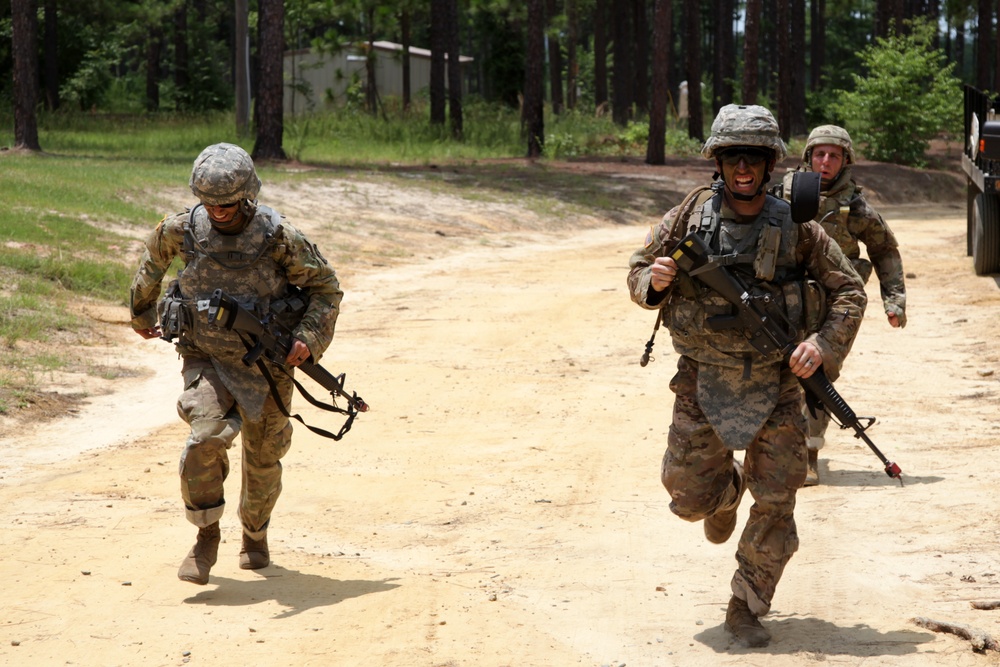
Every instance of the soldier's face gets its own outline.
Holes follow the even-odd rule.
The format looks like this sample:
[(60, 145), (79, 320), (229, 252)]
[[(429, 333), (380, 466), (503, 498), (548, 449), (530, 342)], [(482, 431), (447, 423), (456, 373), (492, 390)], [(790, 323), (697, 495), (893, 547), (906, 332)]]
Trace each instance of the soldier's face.
[(736, 149), (731, 149), (722, 153), (717, 160), (719, 169), (727, 187), (731, 192), (752, 197), (756, 196), (760, 188), (764, 183), (764, 176), (773, 166), (774, 162), (769, 155), (752, 150)]
[(227, 205), (211, 205), (205, 204), (204, 208), (213, 222), (220, 224), (231, 222), (239, 210), (238, 206), (239, 202), (234, 202)]
[(818, 145), (812, 148), (811, 159), (811, 170), (821, 175), (822, 184), (826, 185), (833, 181), (839, 175), (844, 163), (844, 150), (841, 146), (833, 145)]

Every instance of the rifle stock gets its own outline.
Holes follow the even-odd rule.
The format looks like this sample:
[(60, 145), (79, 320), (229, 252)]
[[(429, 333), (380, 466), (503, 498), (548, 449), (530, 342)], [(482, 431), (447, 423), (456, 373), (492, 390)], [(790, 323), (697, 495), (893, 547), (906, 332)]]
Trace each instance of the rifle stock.
[[(768, 297), (753, 297), (738, 278), (724, 267), (709, 262), (710, 249), (700, 235), (693, 232), (682, 238), (671, 255), (680, 269), (712, 288), (737, 308), (737, 315), (710, 319), (708, 325), (716, 329), (741, 327), (750, 344), (763, 355), (781, 350), (786, 363), (797, 345), (795, 339), (782, 325), (783, 317), (769, 308)], [(856, 437), (863, 440), (882, 462), (887, 476), (902, 481), (900, 467), (885, 457), (864, 431), (876, 421), (874, 417), (859, 418), (834, 387), (821, 365), (807, 378), (797, 378), (805, 390), (815, 397), (842, 428), (853, 428)], [(863, 425), (860, 419), (865, 419), (869, 422)]]

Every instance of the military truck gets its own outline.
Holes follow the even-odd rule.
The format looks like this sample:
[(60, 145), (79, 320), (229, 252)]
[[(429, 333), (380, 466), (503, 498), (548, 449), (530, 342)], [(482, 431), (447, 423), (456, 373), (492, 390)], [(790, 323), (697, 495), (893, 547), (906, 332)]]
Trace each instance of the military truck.
[(973, 258), (973, 266), (977, 276), (1000, 272), (1000, 178), (1000, 120), (997, 116), (997, 110), (1000, 106), (1000, 95), (993, 96), (966, 84), (964, 92), (964, 102), (965, 146), (961, 164), (967, 177), (967, 254)]

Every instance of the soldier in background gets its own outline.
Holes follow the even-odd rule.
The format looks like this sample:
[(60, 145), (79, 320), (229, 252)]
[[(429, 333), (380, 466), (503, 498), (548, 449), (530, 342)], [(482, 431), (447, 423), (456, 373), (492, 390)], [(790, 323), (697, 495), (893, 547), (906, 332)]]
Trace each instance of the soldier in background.
[[(242, 485), (238, 513), (242, 528), (241, 569), (260, 569), (270, 563), (267, 533), (270, 517), (281, 490), (281, 459), (290, 448), (292, 428), (287, 417), (292, 391), (291, 368), (287, 373), (271, 362), (263, 361), (275, 383), (272, 389), (259, 368), (241, 362), (247, 350), (236, 332), (208, 325), (205, 309), (214, 289), (221, 289), (260, 317), (270, 310), (285, 313), (296, 338), (284, 362), (293, 368), (311, 357), (317, 361), (332, 340), (342, 295), (336, 275), (318, 249), (270, 208), (257, 204), (261, 184), (250, 156), (238, 146), (222, 143), (207, 147), (194, 162), (189, 186), (200, 203), (195, 208), (163, 218), (149, 237), (130, 291), (131, 326), (140, 337), (173, 340), (182, 359), (183, 390), (177, 402), (178, 412), (191, 429), (180, 460), (181, 494), (188, 520), (199, 528), (196, 543), (178, 569), (179, 579), (201, 585), (207, 584), (211, 567), (216, 563), (225, 501), (223, 485), (229, 471), (227, 452), (238, 433), (242, 436)], [(156, 308), (163, 278), (175, 257), (185, 264)]]
[[(771, 172), (787, 152), (772, 114), (764, 107), (728, 105), (721, 109), (701, 153), (715, 162), (718, 180), (706, 196), (690, 196), (647, 235), (645, 245), (631, 256), (628, 283), (633, 301), (647, 309), (662, 309), (662, 322), (669, 329), (675, 351), (680, 355), (670, 389), (676, 394), (660, 479), (671, 496), (670, 510), (685, 521), (702, 521), (706, 538), (713, 543), (725, 543), (734, 531), (741, 497), (748, 488), (754, 500), (736, 550), (737, 569), (731, 581), (732, 595), (726, 612), (725, 629), (746, 647), (766, 647), (771, 636), (758, 619), (769, 611), (776, 586), (799, 541), (793, 515), (796, 493), (806, 476), (805, 418), (802, 413), (802, 391), (796, 377), (810, 377), (822, 363), (839, 366), (854, 340), (866, 303), (862, 282), (835, 242), (816, 223), (794, 224), (788, 203), (764, 192)], [(713, 250), (711, 260), (727, 265), (754, 293), (767, 293), (796, 327), (800, 341), (787, 362), (779, 351), (765, 356), (755, 349), (739, 328), (712, 330), (707, 319), (732, 314), (732, 305), (718, 293), (679, 269), (670, 254), (687, 230), (696, 230)], [(823, 286), (829, 307), (812, 322), (807, 322), (807, 278)], [(745, 450), (742, 465), (733, 455)]]
[[(821, 202), (819, 212), (815, 218), (839, 245), (866, 284), (874, 268), (879, 281), (881, 296), (889, 325), (895, 328), (904, 328), (906, 323), (906, 297), (902, 261), (894, 234), (878, 212), (866, 201), (861, 188), (854, 180), (851, 167), (856, 161), (852, 140), (846, 129), (833, 125), (824, 125), (816, 128), (809, 134), (800, 166), (788, 172), (774, 194), (789, 199), (791, 190), (791, 179), (796, 172), (811, 171), (821, 174)], [(819, 484), (818, 453), (825, 443), (825, 433), (829, 423), (829, 416), (824, 410), (814, 411), (804, 406), (808, 422), (808, 472), (804, 486), (813, 486)], [(826, 375), (833, 381), (839, 377), (839, 368), (831, 365), (826, 368)], [(860, 243), (865, 245), (869, 260), (861, 256)]]

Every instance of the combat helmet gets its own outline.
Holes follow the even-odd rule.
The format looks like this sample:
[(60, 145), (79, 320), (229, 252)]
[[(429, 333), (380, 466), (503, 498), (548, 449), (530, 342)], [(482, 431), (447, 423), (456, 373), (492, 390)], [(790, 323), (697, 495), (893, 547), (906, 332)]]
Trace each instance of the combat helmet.
[(710, 136), (700, 151), (704, 157), (710, 159), (714, 158), (717, 152), (729, 147), (742, 146), (751, 146), (762, 147), (773, 151), (776, 162), (780, 162), (787, 154), (786, 146), (780, 137), (778, 124), (769, 110), (760, 105), (740, 105), (730, 104), (722, 107), (713, 122)]
[(847, 129), (834, 125), (822, 125), (813, 129), (808, 138), (802, 154), (802, 161), (808, 165), (811, 160), (811, 152), (814, 147), (820, 145), (835, 145), (843, 148), (846, 160), (845, 164), (852, 164), (856, 162), (856, 158), (853, 147), (853, 143)]
[(257, 176), (252, 158), (247, 152), (238, 146), (228, 143), (219, 143), (206, 147), (195, 160), (189, 184), (192, 192), (203, 204), (212, 206), (225, 205), (240, 201), (246, 206), (255, 202), (261, 187), (261, 182)]

